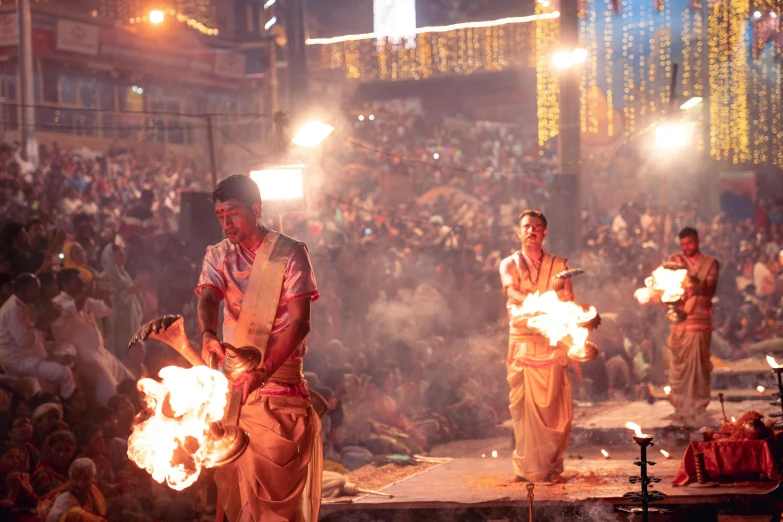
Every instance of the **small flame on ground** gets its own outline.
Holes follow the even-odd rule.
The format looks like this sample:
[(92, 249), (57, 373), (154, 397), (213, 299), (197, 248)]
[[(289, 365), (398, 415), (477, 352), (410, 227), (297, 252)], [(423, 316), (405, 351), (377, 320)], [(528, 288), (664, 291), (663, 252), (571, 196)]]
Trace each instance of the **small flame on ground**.
[(601, 449), (601, 452), (604, 458), (606, 459), (610, 458), (610, 454), (604, 449)]
[(661, 301), (665, 303), (672, 303), (681, 299), (684, 294), (683, 284), (688, 273), (686, 269), (674, 270), (670, 270), (660, 266), (654, 270), (651, 276), (645, 279), (645, 287), (637, 289), (633, 295), (640, 304), (647, 304), (656, 296), (660, 296)]
[(140, 413), (128, 442), (128, 455), (139, 467), (147, 470), (158, 483), (165, 483), (174, 490), (181, 491), (195, 483), (204, 467), (212, 467), (216, 456), (210, 454), (210, 429), (213, 422), (221, 420), (227, 400), (228, 380), (221, 373), (204, 366), (185, 369), (169, 365), (159, 371), (161, 382), (151, 379), (143, 379), (138, 382), (138, 387), (144, 398), (146, 409)]
[(666, 396), (669, 396), (671, 392), (671, 386), (667, 385), (663, 387), (663, 390)]
[(641, 428), (638, 424), (632, 422), (628, 422), (625, 424), (626, 428), (630, 429), (634, 431), (636, 436), (639, 437), (644, 437), (649, 435), (642, 433)]
[(491, 454), (492, 458), (498, 458), (498, 452), (495, 450), (493, 450)]
[(731, 422), (734, 422), (732, 423), (736, 422), (736, 419), (733, 415), (731, 418)]
[(775, 358), (769, 355), (766, 355), (766, 360), (770, 367), (773, 368), (783, 368), (780, 364), (778, 364)]
[(765, 387), (760, 385), (756, 388), (759, 393), (764, 393), (765, 391)]
[(660, 453), (667, 459), (671, 458), (670, 457), (670, 453), (662, 449), (660, 449)]
[(512, 317), (520, 319), (527, 319), (527, 326), (537, 331), (549, 339), (552, 347), (570, 336), (569, 353), (573, 355), (584, 355), (589, 330), (579, 325), (587, 323), (596, 317), (597, 311), (593, 306), (586, 310), (576, 303), (560, 301), (555, 291), (548, 291), (542, 294), (538, 292), (528, 295), (521, 306), (510, 308)]
[(486, 454), (482, 454), (482, 456), (481, 454), (482, 458), (486, 458)]

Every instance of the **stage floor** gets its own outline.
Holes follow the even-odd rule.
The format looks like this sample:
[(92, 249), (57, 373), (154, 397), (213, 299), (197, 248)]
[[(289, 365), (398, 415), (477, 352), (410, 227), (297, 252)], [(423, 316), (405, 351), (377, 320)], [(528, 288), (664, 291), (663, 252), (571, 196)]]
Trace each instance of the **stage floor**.
[[(649, 472), (662, 480), (656, 488), (670, 496), (664, 503), (681, 505), (688, 504), (724, 504), (740, 499), (745, 502), (775, 491), (779, 484), (770, 482), (725, 486), (707, 489), (673, 486), (672, 482), (679, 468), (682, 455), (687, 445), (688, 431), (673, 427), (668, 418), (674, 411), (667, 402), (660, 401), (651, 405), (645, 402), (617, 402), (576, 409), (573, 441), (566, 455), (565, 469), (578, 475), (564, 484), (536, 484), (534, 506), (553, 506), (565, 503), (581, 503), (602, 502), (618, 505), (631, 504), (621, 498), (624, 494), (640, 487), (629, 484), (628, 477), (639, 473), (639, 468), (632, 463), (639, 458), (639, 450), (631, 438), (631, 431), (624, 427), (626, 421), (637, 422), (647, 432), (656, 434), (656, 444), (651, 450), (649, 458), (657, 463)], [(420, 472), (412, 468), (407, 478), (395, 477), (394, 482), (380, 488), (394, 498), (372, 496), (348, 497), (324, 500), (323, 514), (360, 510), (431, 509), (527, 506), (527, 484), (515, 481), (511, 463), (511, 437), (505, 436), (491, 439), (455, 442), (434, 448), (427, 456), (449, 459)], [(765, 413), (774, 411), (774, 407), (757, 401), (727, 404), (727, 416), (738, 416), (751, 409)], [(713, 403), (709, 410), (717, 419), (720, 415), (720, 403)], [(660, 448), (669, 451), (671, 458), (667, 459), (659, 453)], [(612, 458), (604, 459), (600, 449), (606, 449)], [(497, 452), (497, 458), (492, 457), (493, 451)]]

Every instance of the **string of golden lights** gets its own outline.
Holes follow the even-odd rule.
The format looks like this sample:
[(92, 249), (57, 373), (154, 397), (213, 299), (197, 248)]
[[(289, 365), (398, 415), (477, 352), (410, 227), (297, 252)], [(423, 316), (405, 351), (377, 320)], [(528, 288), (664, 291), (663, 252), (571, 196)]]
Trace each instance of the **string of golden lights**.
[[(465, 30), (496, 27), (500, 26), (527, 23), (558, 18), (560, 12), (551, 10), (545, 13), (519, 17), (509, 17), (490, 21), (470, 22), (461, 23), (443, 26), (433, 26), (417, 28), (412, 32), (417, 36), (426, 33), (445, 33)], [(400, 35), (392, 33), (374, 32), (325, 38), (311, 38), (306, 40), (306, 45), (327, 45), (351, 41), (372, 40), (387, 38), (397, 39)]]
[[(345, 77), (350, 80), (419, 80), (428, 78), (436, 74), (443, 75), (447, 74), (468, 75), (478, 72), (497, 72), (511, 66), (526, 68), (531, 66), (530, 60), (533, 25), (525, 22), (491, 24), (481, 23), (479, 27), (463, 27), (446, 31), (423, 32), (423, 27), (412, 40), (383, 37), (377, 40), (370, 38), (347, 38), (331, 43), (321, 43), (321, 61), (327, 68), (343, 70)], [(548, 16), (536, 23), (551, 23), (552, 16)], [(534, 17), (524, 17), (529, 22)]]
[[(676, 46), (683, 46), (678, 93), (683, 99), (704, 98), (704, 105), (684, 115), (694, 126), (694, 145), (697, 150), (708, 150), (713, 159), (735, 163), (773, 163), (783, 165), (782, 46), (759, 40), (748, 46), (750, 24), (759, 17), (777, 18), (778, 0), (756, 0), (752, 6), (762, 14), (752, 14), (750, 0), (728, 0), (703, 4), (704, 0), (692, 0), (680, 10), (671, 0), (623, 0), (617, 13), (611, 0), (587, 0), (581, 10), (580, 33), (588, 54), (581, 72), (581, 131), (589, 133), (603, 132), (604, 119), (608, 136), (616, 136), (615, 109), (621, 103), (625, 136), (630, 136), (669, 113), (673, 67), (673, 19), (682, 27)], [(415, 37), (395, 41), (387, 35), (372, 33), (308, 40), (308, 45), (321, 45), (322, 61), (327, 67), (343, 70), (346, 78), (357, 80), (416, 80), (441, 75), (499, 71), (509, 67), (536, 67), (538, 141), (542, 155), (557, 135), (559, 123), (558, 74), (550, 59), (559, 38), (559, 14), (550, 0), (536, 0), (534, 16), (417, 29)], [(772, 30), (778, 35), (782, 27), (779, 21)], [(599, 72), (600, 56), (604, 62)]]
[(169, 17), (174, 20), (206, 35), (215, 36), (220, 34), (215, 22), (215, 6), (213, 0), (160, 0), (153, 2), (146, 0), (101, 0), (99, 13), (104, 16), (132, 24), (147, 23), (157, 24), (163, 22), (164, 17)]
[[(535, 23), (535, 41), (537, 100), (538, 130), (538, 142), (542, 156), (543, 149), (551, 147), (551, 138), (557, 136), (559, 128), (558, 78), (552, 60), (552, 53), (559, 38), (559, 23), (555, 20), (545, 20)], [(535, 5), (535, 14), (541, 16), (552, 13), (554, 9), (548, 0), (538, 0)]]

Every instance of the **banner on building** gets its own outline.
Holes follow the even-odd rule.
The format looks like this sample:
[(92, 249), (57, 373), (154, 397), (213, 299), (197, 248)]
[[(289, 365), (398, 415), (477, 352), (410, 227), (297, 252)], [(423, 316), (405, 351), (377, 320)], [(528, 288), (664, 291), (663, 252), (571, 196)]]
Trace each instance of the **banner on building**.
[(98, 27), (93, 25), (66, 20), (57, 19), (56, 42), (56, 46), (57, 50), (89, 55), (94, 56), (98, 54), (99, 46)]
[(18, 33), (17, 16), (15, 12), (7, 13), (0, 14), (0, 47), (15, 46), (18, 44)]
[(214, 75), (229, 78), (244, 79), (246, 75), (246, 58), (244, 54), (227, 52), (225, 53), (220, 52), (215, 54), (214, 71)]

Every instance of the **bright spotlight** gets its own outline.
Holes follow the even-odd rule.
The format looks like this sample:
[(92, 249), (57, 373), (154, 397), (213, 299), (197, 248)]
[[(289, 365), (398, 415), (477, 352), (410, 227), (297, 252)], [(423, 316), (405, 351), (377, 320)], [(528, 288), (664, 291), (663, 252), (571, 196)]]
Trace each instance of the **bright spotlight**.
[(585, 62), (587, 57), (587, 50), (583, 48), (575, 48), (571, 51), (565, 50), (559, 50), (555, 52), (552, 57), (554, 67), (558, 69), (565, 69), (570, 68), (576, 64), (581, 64)]
[(680, 108), (682, 110), (687, 110), (697, 106), (702, 103), (703, 99), (702, 97), (693, 97), (688, 100), (681, 105)]
[(276, 3), (276, 0), (267, 0), (264, 5), (263, 8), (266, 9), (270, 8), (272, 6)]
[(753, 18), (756, 19), (760, 19), (762, 15), (762, 13), (758, 10), (753, 13)]
[(369, 120), (372, 121), (375, 119), (375, 116), (371, 114), (370, 116), (369, 114)]
[(774, 19), (776, 19), (778, 16), (776, 12), (771, 12), (769, 16)]
[(433, 154), (433, 157), (436, 161), (437, 160), (441, 157), (440, 156), (437, 152)]
[(250, 172), (250, 177), (258, 186), (263, 200), (291, 200), (302, 199), (304, 195), (303, 186), (303, 170), (304, 165), (292, 165), (259, 170)]
[(277, 20), (276, 16), (274, 16), (271, 18), (265, 23), (264, 28), (267, 32), (277, 21)]
[(162, 23), (165, 19), (165, 13), (160, 10), (152, 10), (149, 14), (149, 20), (151, 24), (157, 25)]
[(364, 115), (359, 115), (358, 118), (359, 121), (364, 121), (365, 118)]
[(564, 69), (572, 67), (572, 56), (570, 52), (564, 51), (556, 51), (553, 55), (553, 64), (555, 68), (560, 69)]
[(292, 141), (295, 144), (304, 147), (314, 147), (318, 145), (329, 135), (334, 131), (334, 127), (330, 125), (314, 120), (312, 120), (304, 124), (298, 131)]
[(691, 129), (691, 125), (684, 123), (665, 123), (657, 126), (655, 130), (655, 145), (658, 149), (667, 150), (673, 150), (680, 149), (686, 146), (689, 140)]

